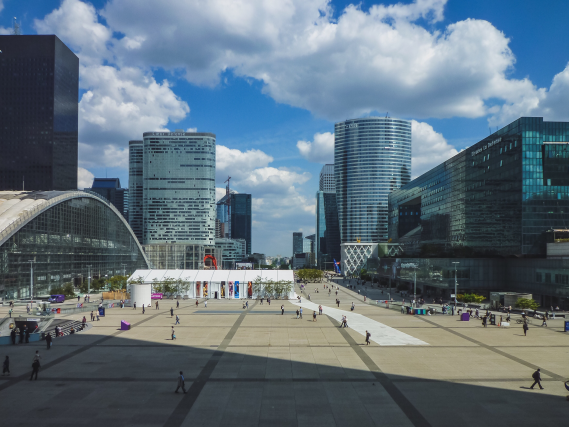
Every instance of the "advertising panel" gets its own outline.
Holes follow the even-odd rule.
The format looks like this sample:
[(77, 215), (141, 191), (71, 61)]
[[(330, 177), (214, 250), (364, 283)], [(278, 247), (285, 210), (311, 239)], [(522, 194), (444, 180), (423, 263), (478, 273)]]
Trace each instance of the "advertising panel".
[(235, 284), (234, 288), (235, 286), (235, 298), (240, 298), (239, 285), (239, 281), (235, 281), (234, 284)]

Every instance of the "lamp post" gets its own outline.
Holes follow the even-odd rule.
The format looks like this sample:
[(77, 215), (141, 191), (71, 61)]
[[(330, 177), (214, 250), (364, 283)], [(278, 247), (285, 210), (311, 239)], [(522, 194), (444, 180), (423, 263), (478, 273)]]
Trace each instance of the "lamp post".
[(454, 311), (456, 312), (457, 294), (457, 264), (459, 264), (459, 262), (453, 262), (453, 263), (455, 266), (455, 285), (454, 302)]
[(415, 268), (414, 275), (414, 290), (413, 303), (415, 307), (417, 306), (416, 299), (416, 270)]
[(91, 276), (91, 265), (86, 266), (88, 267), (88, 291), (87, 293), (89, 296), (90, 292)]
[(33, 296), (33, 263), (36, 261), (34, 260), (28, 260), (28, 261), (30, 264), (30, 303), (32, 302)]
[(126, 276), (126, 264), (121, 264), (123, 267), (123, 276)]

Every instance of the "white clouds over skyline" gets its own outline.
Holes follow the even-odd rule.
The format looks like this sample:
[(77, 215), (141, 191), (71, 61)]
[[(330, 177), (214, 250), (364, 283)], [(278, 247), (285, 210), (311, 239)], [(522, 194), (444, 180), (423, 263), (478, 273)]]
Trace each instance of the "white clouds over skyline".
[(313, 141), (304, 141), (302, 140), (297, 142), (297, 147), (302, 157), (311, 162), (326, 164), (327, 163), (334, 163), (334, 134), (329, 132), (317, 133), (314, 136)]

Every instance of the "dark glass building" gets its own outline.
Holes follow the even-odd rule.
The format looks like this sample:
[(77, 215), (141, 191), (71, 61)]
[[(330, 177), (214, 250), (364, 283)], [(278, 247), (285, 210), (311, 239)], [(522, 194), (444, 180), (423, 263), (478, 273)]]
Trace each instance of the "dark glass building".
[(112, 204), (94, 194), (81, 191), (50, 192), (0, 192), (0, 296), (7, 298), (29, 298), (31, 269), (33, 267), (33, 296), (49, 295), (51, 287), (71, 282), (77, 285), (87, 278), (90, 271), (93, 278), (117, 275), (130, 274), (137, 269), (148, 268), (149, 265), (140, 245), (124, 218)]
[(340, 261), (341, 257), (340, 235), (336, 202), (336, 194), (332, 192), (318, 191), (316, 195), (316, 258), (318, 267), (331, 269), (333, 266), (333, 260)]
[(293, 258), (295, 254), (304, 253), (304, 244), (303, 233), (301, 232), (293, 232)]
[(78, 98), (79, 58), (54, 35), (2, 35), (0, 39), (0, 130), (0, 190), (77, 190), (78, 146)]
[(244, 239), (246, 242), (246, 255), (252, 254), (252, 198), (251, 194), (237, 193), (230, 195), (231, 199), (231, 207), (230, 211), (231, 219), (231, 239)]
[(122, 188), (121, 187), (119, 178), (95, 178), (93, 182), (92, 188), (87, 188), (84, 190), (96, 193), (103, 197), (114, 205), (119, 211), (125, 219), (128, 218), (128, 189)]
[(566, 238), (552, 239), (553, 232), (569, 236), (569, 122), (548, 122), (538, 117), (522, 117), (390, 194), (389, 199), (389, 237), (403, 249), (398, 258), (386, 257), (381, 259), (378, 273), (384, 283), (406, 284), (410, 287), (416, 272), (418, 288), (428, 296), (441, 296), (447, 298), (454, 292), (455, 269), (459, 293), (472, 291), (484, 294), (506, 291), (530, 293), (543, 307), (558, 306), (569, 308), (569, 246)]
[(545, 234), (548, 229), (569, 229), (569, 122), (547, 122), (537, 117), (525, 117), (517, 120), (395, 191), (389, 195), (389, 237), (396, 243), (400, 243), (407, 254), (420, 254), (428, 256), (513, 255), (545, 256)]

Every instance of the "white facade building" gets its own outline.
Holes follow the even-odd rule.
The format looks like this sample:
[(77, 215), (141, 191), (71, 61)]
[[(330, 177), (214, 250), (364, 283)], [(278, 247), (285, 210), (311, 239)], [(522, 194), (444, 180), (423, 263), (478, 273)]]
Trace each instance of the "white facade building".
[[(268, 289), (273, 285), (273, 289), (270, 293), (274, 298), (277, 293), (275, 283), (285, 283), (291, 285), (288, 293), (280, 294), (280, 298), (290, 299), (294, 298), (294, 272), (289, 270), (136, 270), (128, 280), (139, 280), (144, 284), (150, 284), (159, 283), (166, 280), (177, 282), (184, 288), (174, 294), (187, 298), (226, 299), (247, 299), (261, 297), (265, 297), (269, 295)], [(258, 291), (254, 285), (256, 282), (260, 282), (262, 288)]]

